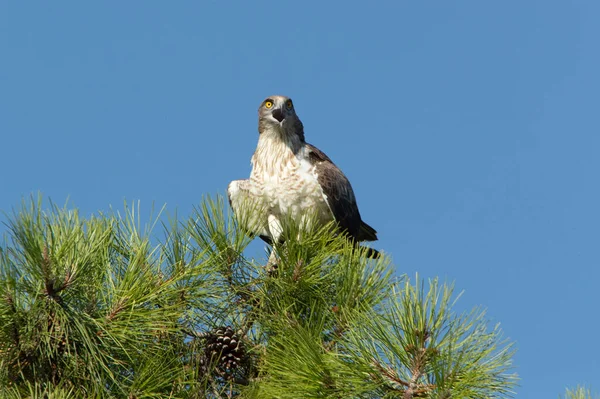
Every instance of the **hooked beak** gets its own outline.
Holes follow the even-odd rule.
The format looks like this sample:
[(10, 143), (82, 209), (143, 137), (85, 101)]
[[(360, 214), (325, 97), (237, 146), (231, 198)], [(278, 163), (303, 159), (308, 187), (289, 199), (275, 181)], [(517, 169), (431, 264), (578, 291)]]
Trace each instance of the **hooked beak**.
[(272, 113), (272, 115), (277, 121), (281, 123), (285, 118), (285, 116), (282, 110), (278, 108), (279, 109), (275, 109)]

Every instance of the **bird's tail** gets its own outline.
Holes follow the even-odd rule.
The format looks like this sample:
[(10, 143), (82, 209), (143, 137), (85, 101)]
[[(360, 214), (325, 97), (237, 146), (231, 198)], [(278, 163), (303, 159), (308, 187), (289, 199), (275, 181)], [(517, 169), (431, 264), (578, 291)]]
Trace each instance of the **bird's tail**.
[(376, 259), (380, 257), (380, 255), (379, 251), (369, 247), (366, 252), (366, 256), (373, 259)]

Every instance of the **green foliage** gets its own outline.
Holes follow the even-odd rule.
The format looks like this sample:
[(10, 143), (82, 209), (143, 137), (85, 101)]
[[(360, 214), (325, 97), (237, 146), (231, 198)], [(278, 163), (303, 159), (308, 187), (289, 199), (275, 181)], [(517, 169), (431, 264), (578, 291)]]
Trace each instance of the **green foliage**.
[(437, 280), (430, 281), (428, 290), (417, 278), (413, 285), (409, 281), (392, 289), (388, 305), (380, 312), (367, 311), (357, 318), (358, 323), (350, 329), (348, 335), (353, 359), (360, 359), (362, 371), (372, 377), (383, 397), (395, 397), (397, 391), (411, 391), (414, 396), (425, 396), (435, 398), (461, 397), (476, 398), (501, 397), (509, 393), (517, 377), (509, 373), (513, 352), (511, 344), (502, 339), (498, 326), (489, 329), (483, 312), (477, 309), (467, 314), (457, 315), (451, 311), (453, 286), (439, 284)]
[(600, 398), (600, 396), (598, 395), (592, 394), (591, 390), (587, 388), (580, 386), (579, 386), (574, 389), (567, 389), (564, 398), (567, 399), (596, 399)]
[(252, 239), (243, 232), (249, 221), (236, 222), (222, 198), (206, 198), (187, 221), (156, 217), (142, 229), (139, 208), (126, 206), (123, 215), (116, 212), (81, 219), (77, 211), (52, 205), (45, 211), (39, 198), (25, 203), (9, 217), (5, 241), (0, 247), (0, 397), (15, 398), (226, 398), (385, 398), (508, 397), (516, 377), (510, 373), (512, 345), (502, 337), (498, 326), (489, 329), (481, 310), (459, 315), (453, 313), (452, 287), (432, 280), (426, 290), (422, 281), (393, 276), (388, 257), (367, 260), (362, 249), (355, 248), (330, 225), (315, 230), (284, 223), (286, 244), (275, 247), (276, 268), (266, 267), (266, 259), (249, 259), (244, 251)]

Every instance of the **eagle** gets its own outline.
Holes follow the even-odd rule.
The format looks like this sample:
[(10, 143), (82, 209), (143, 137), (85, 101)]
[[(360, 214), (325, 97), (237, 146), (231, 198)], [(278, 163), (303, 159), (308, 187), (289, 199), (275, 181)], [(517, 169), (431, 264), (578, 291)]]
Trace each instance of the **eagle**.
[[(252, 170), (249, 179), (235, 180), (230, 183), (227, 191), (230, 204), (236, 217), (250, 235), (259, 237), (272, 246), (283, 243), (283, 223), (291, 220), (300, 225), (307, 222), (306, 215), (317, 215), (312, 221), (324, 225), (332, 221), (336, 222), (340, 232), (344, 234), (354, 243), (377, 240), (377, 231), (362, 220), (351, 184), (343, 173), (324, 152), (305, 141), (303, 124), (297, 115), (292, 101), (289, 97), (276, 95), (266, 98), (260, 105), (258, 112), (258, 143), (251, 160)], [(380, 254), (377, 250), (368, 247), (366, 255), (373, 258)], [(272, 261), (273, 251), (269, 260)]]

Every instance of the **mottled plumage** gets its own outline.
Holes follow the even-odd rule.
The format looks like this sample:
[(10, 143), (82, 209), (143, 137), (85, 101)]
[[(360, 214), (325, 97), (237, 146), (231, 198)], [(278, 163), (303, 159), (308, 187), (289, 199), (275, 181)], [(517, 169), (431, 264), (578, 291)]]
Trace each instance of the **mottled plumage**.
[[(283, 96), (272, 96), (263, 101), (259, 109), (259, 138), (257, 147), (252, 159), (252, 171), (249, 179), (232, 181), (228, 188), (229, 201), (237, 217), (242, 220), (250, 234), (257, 235), (270, 244), (277, 244), (281, 241), (282, 221), (290, 219), (304, 224), (306, 215), (315, 213), (318, 223), (324, 224), (332, 220), (336, 221), (344, 233), (354, 242), (377, 240), (376, 230), (362, 221), (351, 185), (347, 178), (328, 156), (314, 146), (305, 142), (303, 125), (296, 114), (291, 99)], [(368, 256), (377, 256), (377, 251), (371, 249)], [(245, 209), (251, 209), (243, 217), (241, 211)]]

